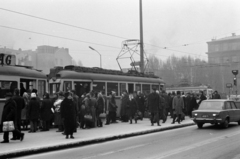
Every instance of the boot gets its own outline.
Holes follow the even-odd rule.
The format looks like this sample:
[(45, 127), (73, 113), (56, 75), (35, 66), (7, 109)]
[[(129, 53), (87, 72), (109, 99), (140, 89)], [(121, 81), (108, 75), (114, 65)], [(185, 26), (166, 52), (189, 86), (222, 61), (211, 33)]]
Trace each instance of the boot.
[(176, 114), (174, 114), (172, 123), (170, 124), (175, 124), (176, 116)]

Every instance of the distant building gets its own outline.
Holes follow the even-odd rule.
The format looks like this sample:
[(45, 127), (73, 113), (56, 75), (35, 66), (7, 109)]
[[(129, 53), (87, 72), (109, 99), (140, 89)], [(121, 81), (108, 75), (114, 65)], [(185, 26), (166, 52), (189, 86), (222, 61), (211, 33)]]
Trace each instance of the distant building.
[(240, 62), (240, 35), (235, 35), (237, 34), (233, 33), (232, 36), (216, 40), (213, 39), (212, 41), (208, 42), (207, 41), (208, 46), (208, 50), (207, 55), (208, 53), (208, 59), (209, 63), (221, 64), (225, 63), (234, 62)]
[[(240, 35), (236, 35), (235, 33), (232, 33), (232, 36), (227, 37), (219, 39), (213, 39), (212, 41), (208, 42), (207, 41), (208, 47), (208, 53), (207, 51), (209, 66), (210, 64), (209, 70), (211, 70), (210, 78), (212, 81), (212, 87), (219, 90), (219, 91), (228, 93), (229, 90), (226, 88), (226, 84), (229, 83), (233, 83), (233, 77), (232, 70), (240, 70)], [(239, 82), (239, 77), (238, 80)]]
[(50, 68), (52, 68), (56, 66), (61, 66), (72, 65), (72, 58), (70, 54), (69, 55), (69, 50), (66, 48), (61, 48), (50, 46), (42, 45), (44, 46), (38, 46), (36, 50), (37, 51), (27, 50), (23, 50), (19, 49), (17, 50), (11, 49), (4, 47), (5, 48), (0, 48), (0, 53), (7, 53), (16, 55), (16, 64), (19, 65), (32, 66), (36, 69), (44, 71), (43, 72), (48, 74), (50, 72)]

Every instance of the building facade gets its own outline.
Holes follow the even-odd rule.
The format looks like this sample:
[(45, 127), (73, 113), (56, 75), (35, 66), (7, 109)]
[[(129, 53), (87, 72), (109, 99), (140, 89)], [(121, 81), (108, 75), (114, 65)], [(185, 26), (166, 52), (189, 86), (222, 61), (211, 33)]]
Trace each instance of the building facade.
[[(226, 84), (229, 83), (233, 83), (233, 79), (234, 75), (232, 74), (232, 70), (240, 70), (240, 35), (236, 35), (234, 32), (231, 36), (219, 39), (213, 39), (212, 41), (208, 42), (207, 41), (208, 47), (208, 53), (207, 51), (209, 66), (209, 74), (211, 81), (212, 79), (211, 83), (215, 89), (224, 92), (228, 94), (230, 90), (230, 92), (235, 94), (237, 89), (237, 87), (233, 87), (232, 89), (226, 88)], [(238, 78), (239, 82), (240, 78)]]
[(44, 45), (42, 46), (38, 46), (36, 50), (35, 51), (29, 50), (23, 50), (19, 49), (17, 50), (11, 49), (4, 47), (5, 48), (0, 48), (0, 53), (4, 53), (13, 54), (16, 56), (16, 64), (19, 65), (27, 66), (31, 66), (36, 69), (41, 70), (45, 73), (47, 74), (50, 72), (50, 68), (52, 68), (56, 66), (62, 66), (71, 65), (73, 64), (71, 55), (69, 54), (69, 50), (66, 48), (61, 48), (50, 46)]

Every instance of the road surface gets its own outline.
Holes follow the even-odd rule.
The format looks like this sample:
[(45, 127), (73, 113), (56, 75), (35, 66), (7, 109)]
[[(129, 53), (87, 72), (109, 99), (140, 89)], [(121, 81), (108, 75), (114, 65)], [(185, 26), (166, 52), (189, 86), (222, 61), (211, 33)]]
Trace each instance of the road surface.
[(198, 129), (196, 125), (194, 126), (161, 132), (129, 138), (102, 143), (87, 146), (68, 149), (33, 155), (29, 156), (21, 157), (21, 159), (69, 159), (67, 158), (76, 159), (144, 159), (235, 159), (240, 158), (240, 126), (234, 123), (229, 125), (229, 129), (224, 129), (220, 127), (209, 125), (204, 125), (203, 129)]

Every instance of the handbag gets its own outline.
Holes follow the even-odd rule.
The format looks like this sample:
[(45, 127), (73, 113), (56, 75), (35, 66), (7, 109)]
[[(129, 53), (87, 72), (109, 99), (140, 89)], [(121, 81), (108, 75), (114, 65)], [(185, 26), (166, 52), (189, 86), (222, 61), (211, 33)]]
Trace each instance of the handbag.
[(5, 121), (7, 122), (3, 122), (3, 130), (2, 128), (3, 132), (10, 132), (15, 130), (14, 124), (13, 121)]
[(88, 121), (92, 121), (93, 119), (91, 115), (84, 115), (84, 119)]
[(106, 117), (106, 113), (101, 113), (99, 116), (100, 119), (105, 119)]

